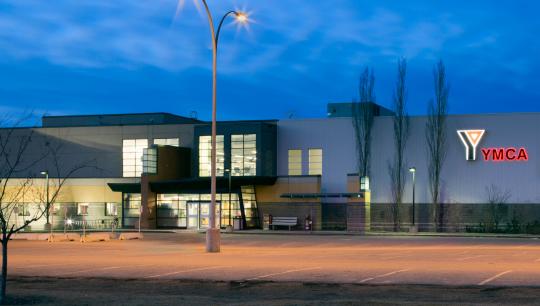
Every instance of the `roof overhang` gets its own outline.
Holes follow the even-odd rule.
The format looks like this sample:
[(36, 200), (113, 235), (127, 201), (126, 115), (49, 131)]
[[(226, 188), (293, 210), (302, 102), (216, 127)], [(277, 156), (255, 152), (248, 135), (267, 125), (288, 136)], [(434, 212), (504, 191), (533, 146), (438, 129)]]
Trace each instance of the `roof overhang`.
[[(151, 192), (160, 193), (208, 193), (210, 190), (210, 177), (203, 177), (199, 178), (191, 178), (175, 180), (151, 182), (150, 185)], [(237, 189), (242, 186), (255, 185), (253, 186), (262, 185), (273, 185), (277, 178), (272, 176), (253, 176), (249, 177), (245, 176), (241, 177), (236, 177), (232, 176), (229, 182), (229, 177), (217, 177), (216, 182), (217, 192), (228, 192), (230, 183), (231, 189)]]
[(141, 191), (141, 184), (139, 183), (108, 183), (109, 188), (113, 191), (115, 192), (130, 193), (140, 193)]
[(364, 194), (362, 193), (285, 193), (287, 194), (283, 194), (279, 197), (283, 198), (300, 199), (326, 198), (364, 198)]

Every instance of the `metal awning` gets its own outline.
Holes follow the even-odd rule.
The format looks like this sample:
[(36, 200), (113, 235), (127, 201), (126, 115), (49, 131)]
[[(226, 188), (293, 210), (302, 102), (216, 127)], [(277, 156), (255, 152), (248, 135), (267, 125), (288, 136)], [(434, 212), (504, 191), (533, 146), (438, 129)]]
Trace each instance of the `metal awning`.
[(141, 187), (140, 183), (108, 183), (108, 185), (112, 191), (116, 192), (129, 193), (140, 193), (141, 191)]
[(284, 194), (281, 194), (280, 198), (302, 199), (323, 198), (364, 198), (364, 194), (362, 193), (288, 193)]
[[(174, 180), (151, 182), (150, 185), (152, 192), (159, 193), (210, 193), (210, 177), (202, 177), (200, 178), (190, 178)], [(230, 180), (231, 189), (238, 189), (242, 186), (255, 185), (253, 186), (262, 185), (273, 185), (278, 177), (262, 176), (254, 176), (250, 177), (246, 176), (238, 177), (232, 176)], [(229, 188), (229, 177), (217, 177), (216, 181), (217, 185), (217, 192), (227, 192)]]

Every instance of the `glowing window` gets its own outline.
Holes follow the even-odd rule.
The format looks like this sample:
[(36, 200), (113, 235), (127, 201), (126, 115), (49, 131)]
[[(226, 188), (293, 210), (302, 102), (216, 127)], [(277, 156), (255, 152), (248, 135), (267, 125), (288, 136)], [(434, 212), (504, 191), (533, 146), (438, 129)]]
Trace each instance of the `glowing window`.
[(107, 204), (106, 202), (106, 206), (105, 215), (108, 216), (118, 216), (118, 207), (116, 203), (108, 202)]
[(231, 135), (231, 162), (232, 176), (255, 176), (256, 174), (257, 148), (256, 150), (256, 134), (246, 134), (244, 135)]
[(144, 149), (148, 148), (148, 139), (123, 139), (123, 177), (140, 177), (143, 171), (143, 163), (142, 159), (144, 151)]
[[(211, 176), (211, 136), (199, 136), (199, 177), (206, 177)], [(216, 176), (224, 176), (224, 135), (216, 135)]]
[(77, 206), (77, 214), (80, 215), (88, 215), (88, 211), (89, 205), (88, 203), (78, 203)]
[(322, 167), (323, 153), (322, 149), (309, 149), (309, 175), (322, 175)]
[(302, 150), (301, 150), (291, 149), (293, 150), (288, 150), (288, 175), (302, 175)]

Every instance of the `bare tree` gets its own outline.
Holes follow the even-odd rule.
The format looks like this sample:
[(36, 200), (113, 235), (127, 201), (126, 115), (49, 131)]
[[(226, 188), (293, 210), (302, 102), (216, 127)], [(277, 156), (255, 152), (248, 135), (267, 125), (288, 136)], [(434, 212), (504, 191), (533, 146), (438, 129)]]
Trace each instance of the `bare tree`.
[[(0, 225), (2, 233), (0, 240), (2, 247), (2, 269), (0, 293), (0, 304), (5, 303), (6, 295), (8, 264), (8, 244), (12, 235), (23, 230), (36, 221), (48, 214), (52, 204), (56, 201), (67, 179), (83, 168), (87, 167), (88, 163), (82, 163), (64, 171), (67, 167), (63, 165), (59, 153), (61, 146), (52, 144), (44, 137), (36, 137), (34, 129), (19, 129), (18, 125), (25, 120), (21, 120), (12, 127), (0, 129)], [(47, 198), (45, 191), (34, 184), (37, 173), (32, 173), (36, 166), (46, 159), (52, 161), (53, 170), (48, 173), (54, 177)], [(22, 202), (23, 195), (32, 198), (35, 208), (31, 213), (27, 203)], [(23, 215), (27, 216), (22, 224), (13, 221), (22, 210), (26, 211)], [(41, 153), (36, 153), (34, 148), (40, 148)]]
[(409, 134), (409, 118), (406, 109), (407, 92), (406, 87), (406, 74), (407, 64), (406, 59), (403, 58), (398, 60), (397, 79), (393, 97), (393, 110), (394, 112), (393, 119), (394, 141), (395, 149), (393, 161), (389, 163), (389, 173), (391, 181), (391, 187), (393, 200), (392, 209), (394, 231), (399, 231), (400, 223), (399, 211), (402, 201), (406, 171), (405, 166), (405, 150)]
[(500, 223), (507, 212), (508, 208), (506, 204), (511, 197), (511, 192), (508, 190), (504, 190), (504, 191), (497, 186), (493, 184), (486, 188), (486, 194), (489, 206), (488, 211), (488, 219), (486, 223), (486, 230), (489, 232), (493, 231), (497, 231)]
[(444, 225), (444, 205), (440, 198), (441, 180), (441, 174), (446, 156), (446, 124), (448, 113), (448, 101), (449, 89), (446, 77), (445, 65), (441, 59), (436, 66), (433, 73), (434, 79), (434, 87), (435, 99), (430, 101), (428, 107), (428, 116), (425, 130), (428, 153), (428, 167), (429, 187), (433, 210), (433, 216), (437, 231), (443, 231)]
[(360, 101), (357, 103), (353, 103), (353, 114), (352, 118), (355, 131), (359, 177), (369, 177), (370, 173), (371, 136), (375, 113), (375, 106), (372, 104), (375, 102), (374, 87), (375, 79), (373, 70), (366, 67), (360, 77), (359, 84), (359, 91)]

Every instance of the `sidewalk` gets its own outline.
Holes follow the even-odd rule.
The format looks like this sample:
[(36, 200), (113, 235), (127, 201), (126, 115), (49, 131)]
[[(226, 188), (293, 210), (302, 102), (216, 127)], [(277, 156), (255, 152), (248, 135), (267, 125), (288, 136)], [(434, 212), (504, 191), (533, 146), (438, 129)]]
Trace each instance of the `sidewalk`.
[(487, 233), (462, 233), (458, 232), (452, 233), (422, 232), (413, 233), (405, 232), (377, 232), (375, 231), (363, 233), (343, 231), (304, 231), (294, 230), (290, 231), (286, 230), (260, 230), (247, 230), (228, 232), (221, 232), (224, 234), (241, 234), (268, 235), (314, 235), (323, 236), (327, 235), (346, 236), (389, 236), (405, 237), (409, 236), (418, 237), (465, 237), (476, 238), (474, 237), (483, 238), (508, 238), (531, 239), (540, 239), (540, 235), (520, 234), (509, 234)]

